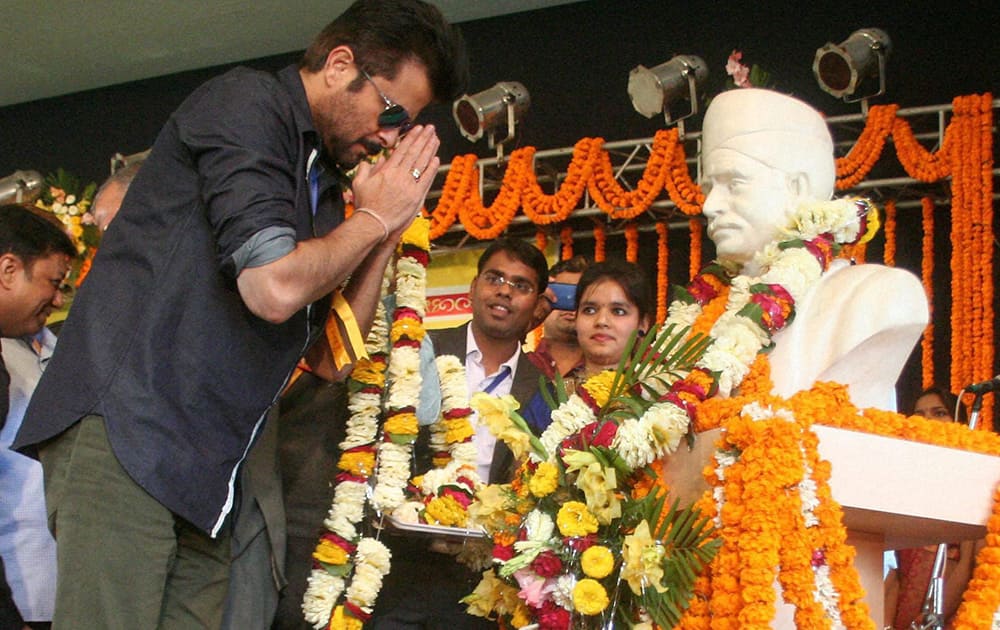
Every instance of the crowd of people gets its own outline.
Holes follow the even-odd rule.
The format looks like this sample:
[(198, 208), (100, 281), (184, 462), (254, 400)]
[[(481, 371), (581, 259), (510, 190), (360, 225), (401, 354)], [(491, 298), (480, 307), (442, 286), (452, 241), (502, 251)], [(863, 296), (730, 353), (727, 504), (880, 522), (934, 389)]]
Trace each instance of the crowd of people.
[[(401, 235), (418, 213), (440, 164), (435, 129), (414, 122), (426, 104), (451, 101), (466, 89), (469, 71), (462, 35), (422, 0), (358, 0), (316, 37), (299, 64), (273, 75), (238, 68), (199, 87), (169, 119), (145, 162), (120, 171), (101, 187), (93, 208), (105, 238), (56, 343), (44, 320), (61, 302), (60, 286), (76, 248), (57, 227), (18, 205), (0, 208), (0, 332), (4, 338), (0, 488), (10, 513), (0, 525), (0, 552), (7, 572), (0, 589), (0, 628), (309, 628), (300, 611), (316, 533), (330, 503), (338, 442), (348, 414), (344, 378), (351, 368), (331, 350), (326, 322), (334, 309), (363, 336), (371, 325), (385, 271)], [(577, 256), (549, 267), (543, 253), (523, 240), (500, 238), (484, 249), (469, 289), (472, 319), (461, 327), (429, 332), (421, 356), (456, 355), (465, 365), (468, 391), (514, 395), (535, 431), (545, 430), (551, 413), (540, 391), (558, 376), (570, 387), (619, 364), (631, 339), (648, 334), (654, 324), (656, 300), (650, 280), (639, 266), (619, 260), (593, 262)], [(791, 212), (804, 201), (833, 195), (833, 143), (819, 113), (792, 98), (758, 90), (717, 96), (704, 124), (705, 217), (719, 256), (753, 270), (757, 254), (777, 239)], [(772, 360), (777, 393), (790, 394), (819, 380), (844, 381), (856, 403), (893, 405), (895, 379), (928, 318), (921, 283), (901, 270), (845, 263), (832, 267), (799, 305), (794, 323), (776, 337)], [(496, 623), (467, 615), (459, 599), (471, 591), (480, 577), (453, 560), (449, 546), (387, 533), (393, 565), (366, 628), (472, 628)], [(515, 464), (511, 451), (479, 425), (474, 438), (482, 480), (508, 480)], [(425, 387), (417, 418), (437, 418), (432, 387)], [(572, 305), (556, 301), (549, 282), (576, 286)], [(527, 334), (540, 325), (545, 335), (533, 353), (522, 349)], [(414, 473), (431, 460), (420, 435)], [(346, 173), (356, 209), (345, 219)], [(857, 369), (859, 357), (878, 356), (871, 369)], [(872, 304), (898, 306), (873, 319)], [(290, 374), (302, 365), (310, 369), (289, 385)], [(829, 304), (841, 308), (832, 326)]]

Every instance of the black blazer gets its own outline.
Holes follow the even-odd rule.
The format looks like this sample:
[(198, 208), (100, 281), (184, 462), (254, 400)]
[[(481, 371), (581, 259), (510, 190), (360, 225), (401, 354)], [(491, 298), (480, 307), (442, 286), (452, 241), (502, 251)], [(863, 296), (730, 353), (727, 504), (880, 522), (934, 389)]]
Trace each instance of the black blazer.
[[(526, 357), (526, 353), (522, 352), (519, 356), (511, 389), (511, 394), (524, 408), (539, 389), (539, 378), (543, 376), (536, 366)], [(428, 331), (436, 356), (451, 354), (457, 356), (463, 364), (467, 353), (467, 332), (469, 323), (453, 328)], [(494, 452), (488, 483), (503, 483), (509, 481), (514, 471), (515, 464), (513, 454), (504, 442), (498, 440)], [(418, 443), (417, 448), (421, 446), (422, 438)]]

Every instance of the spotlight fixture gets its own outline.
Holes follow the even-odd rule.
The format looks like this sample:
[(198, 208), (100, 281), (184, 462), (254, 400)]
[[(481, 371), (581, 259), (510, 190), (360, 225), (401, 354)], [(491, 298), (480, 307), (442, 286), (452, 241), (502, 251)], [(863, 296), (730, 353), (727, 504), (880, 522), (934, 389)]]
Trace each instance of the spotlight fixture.
[(40, 196), (43, 186), (43, 178), (39, 172), (32, 170), (18, 170), (0, 180), (0, 203), (15, 203), (20, 204), (33, 202)]
[(121, 169), (136, 163), (141, 163), (147, 158), (151, 151), (151, 148), (144, 151), (127, 155), (118, 152), (113, 155), (110, 160), (110, 172), (112, 175)]
[[(866, 28), (855, 31), (844, 41), (838, 45), (829, 42), (817, 50), (813, 64), (813, 71), (821, 88), (830, 94), (847, 102), (854, 102), (881, 95), (885, 93), (885, 69), (886, 59), (891, 49), (891, 40), (885, 31), (875, 28)], [(860, 84), (870, 78), (878, 78), (878, 91), (862, 96), (854, 96)]]
[[(698, 88), (704, 85), (709, 72), (705, 63), (700, 57), (692, 55), (676, 55), (668, 61), (650, 69), (640, 64), (629, 72), (628, 93), (632, 103), (637, 112), (649, 118), (662, 112), (667, 124), (680, 121), (698, 112)], [(681, 100), (688, 100), (690, 104), (688, 112), (680, 116), (673, 116), (670, 109), (672, 104)]]
[[(497, 83), (492, 87), (471, 96), (465, 94), (453, 103), (453, 116), (462, 135), (471, 142), (475, 142), (487, 134), (490, 148), (501, 145), (513, 139), (517, 122), (521, 121), (530, 106), (530, 93), (520, 82), (509, 81)], [(498, 140), (496, 134), (501, 128), (505, 129), (506, 136)]]

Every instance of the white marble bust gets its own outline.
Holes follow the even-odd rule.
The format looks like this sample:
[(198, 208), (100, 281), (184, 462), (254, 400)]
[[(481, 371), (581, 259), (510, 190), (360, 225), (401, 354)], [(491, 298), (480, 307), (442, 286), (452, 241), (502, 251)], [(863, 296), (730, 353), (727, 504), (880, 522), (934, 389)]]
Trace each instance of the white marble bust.
[[(777, 238), (794, 210), (804, 201), (831, 199), (834, 191), (835, 171), (832, 140), (827, 126), (820, 114), (800, 100), (761, 88), (726, 91), (713, 99), (704, 119), (702, 142), (702, 185), (707, 195), (703, 210), (708, 222), (708, 234), (716, 246), (718, 257), (744, 263), (744, 274), (757, 275), (752, 262), (753, 254)], [(797, 303), (794, 321), (774, 337), (776, 345), (770, 356), (775, 393), (786, 397), (819, 381), (835, 381), (847, 384), (852, 401), (858, 406), (895, 409), (895, 382), (928, 321), (927, 301), (920, 281), (908, 271), (872, 264), (853, 265), (839, 259), (827, 270), (819, 282)]]

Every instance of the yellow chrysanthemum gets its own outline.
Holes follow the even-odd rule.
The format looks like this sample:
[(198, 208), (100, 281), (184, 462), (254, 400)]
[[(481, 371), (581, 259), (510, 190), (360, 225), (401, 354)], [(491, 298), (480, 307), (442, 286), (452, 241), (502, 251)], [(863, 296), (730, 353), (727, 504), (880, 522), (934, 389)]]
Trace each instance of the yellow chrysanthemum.
[(351, 374), (351, 378), (366, 385), (370, 385), (379, 387), (383, 387), (385, 383), (385, 364), (380, 362), (375, 362), (368, 360), (359, 360)]
[(541, 498), (550, 494), (557, 489), (559, 473), (557, 468), (554, 463), (548, 462), (541, 462), (528, 484), (530, 492), (536, 497)]
[(409, 317), (403, 317), (393, 322), (391, 327), (390, 336), (392, 343), (397, 343), (402, 337), (416, 341), (421, 341), (425, 334), (425, 330), (420, 321)]
[(458, 443), (466, 441), (474, 435), (474, 430), (468, 419), (464, 418), (447, 419), (443, 420), (445, 428), (445, 441), (450, 444)]
[(341, 547), (330, 541), (324, 539), (319, 542), (312, 556), (319, 561), (328, 564), (341, 565), (346, 564), (349, 559), (348, 553)]
[(611, 370), (606, 370), (589, 378), (583, 383), (583, 387), (591, 396), (595, 401), (599, 408), (603, 408), (607, 403), (610, 397), (611, 387), (615, 378), (615, 371)]
[(606, 609), (609, 603), (608, 595), (606, 590), (600, 583), (593, 579), (586, 578), (579, 581), (573, 589), (572, 597), (574, 608), (579, 612), (585, 615), (595, 615), (600, 613)]
[(353, 451), (342, 454), (338, 463), (338, 468), (344, 471), (357, 476), (369, 476), (375, 471), (375, 456), (373, 452), (369, 451)]
[(416, 435), (418, 432), (418, 421), (415, 413), (402, 413), (387, 418), (384, 425), (384, 430), (388, 433), (396, 435)]
[(569, 537), (581, 537), (596, 532), (598, 528), (598, 522), (595, 516), (589, 511), (584, 503), (576, 501), (569, 501), (562, 506), (557, 515), (557, 525), (562, 535)]
[(430, 249), (430, 240), (429, 233), (430, 221), (422, 217), (417, 217), (401, 237), (401, 244), (413, 245), (426, 251)]
[(532, 617), (529, 608), (519, 601), (511, 617), (511, 623), (514, 628), (521, 628), (529, 625), (532, 621)]
[(464, 507), (453, 498), (449, 496), (438, 496), (427, 503), (424, 515), (428, 523), (457, 527), (464, 527), (468, 519), (468, 514)]
[(613, 553), (606, 547), (602, 545), (594, 545), (585, 550), (581, 557), (581, 567), (584, 573), (589, 577), (597, 579), (601, 579), (608, 576), (614, 568), (615, 561)]
[(364, 625), (361, 621), (346, 613), (344, 606), (338, 606), (334, 611), (328, 626), (328, 630), (361, 630)]

